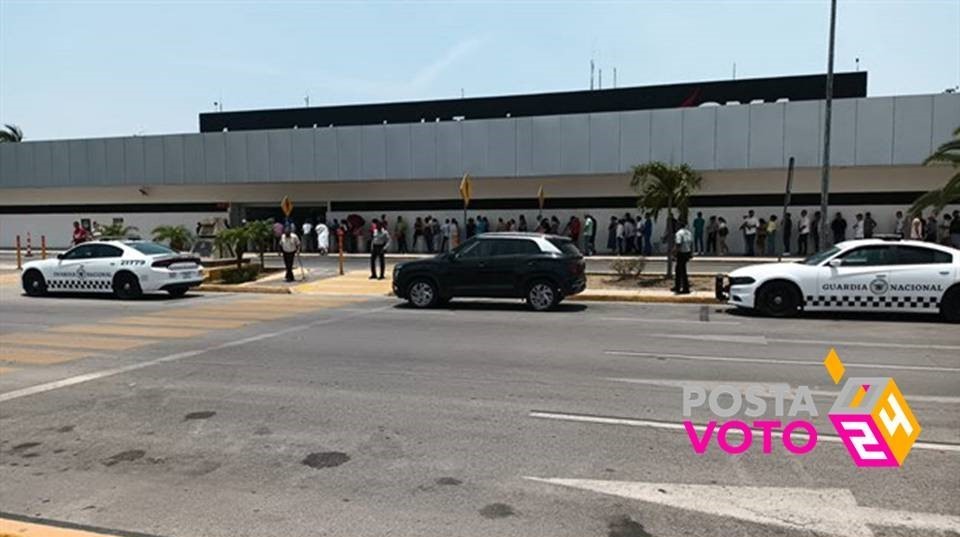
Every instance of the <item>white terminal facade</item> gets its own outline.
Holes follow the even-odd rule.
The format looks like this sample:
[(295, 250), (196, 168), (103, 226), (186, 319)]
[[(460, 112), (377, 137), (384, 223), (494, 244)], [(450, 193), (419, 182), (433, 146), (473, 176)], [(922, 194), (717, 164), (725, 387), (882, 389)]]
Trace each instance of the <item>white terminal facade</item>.
[[(598, 221), (597, 247), (605, 249), (609, 216), (639, 213), (629, 182), (632, 166), (654, 160), (693, 166), (705, 178), (690, 211), (725, 217), (732, 230), (728, 242), (733, 253), (743, 250), (737, 227), (748, 208), (760, 216), (781, 215), (788, 158), (796, 158), (791, 215), (818, 210), (823, 139), (824, 100), (779, 98), (750, 104), (706, 102), (710, 88), (728, 88), (731, 83), (684, 84), (684, 101), (664, 109), (644, 98), (649, 87), (499, 98), (521, 110), (515, 114), (487, 106), (488, 98), (417, 103), (406, 119), (376, 121), (378, 111), (411, 103), (336, 108), (342, 118), (355, 109), (359, 120), (330, 124), (311, 122), (328, 108), (201, 115), (207, 133), (25, 142), (0, 144), (0, 246), (8, 248), (30, 232), (35, 248), (43, 234), (51, 248), (69, 245), (73, 220), (111, 222), (118, 218), (147, 234), (158, 224), (183, 224), (191, 229), (202, 219), (219, 216), (238, 222), (243, 218), (281, 217), (279, 202), (286, 195), (295, 202), (294, 219), (341, 218), (355, 212), (368, 220), (386, 214), (392, 224), (398, 215), (411, 222), (418, 216), (464, 219), (458, 188), (464, 172), (475, 178), (469, 216), (484, 215), (493, 223), (524, 215), (531, 224), (538, 213), (536, 196), (541, 185), (546, 195), (545, 217), (592, 214)], [(837, 97), (833, 103), (830, 216), (840, 210), (851, 224), (856, 213), (871, 211), (881, 233), (892, 231), (894, 212), (906, 209), (920, 193), (942, 185), (954, 171), (946, 167), (921, 166), (922, 161), (960, 125), (960, 93), (880, 97)], [(453, 117), (425, 115), (432, 104), (447, 112), (460, 101), (469, 113)], [(523, 104), (555, 102), (560, 113), (548, 114)], [(783, 80), (783, 95), (790, 94), (789, 79), (758, 79), (771, 88)], [(261, 117), (265, 126), (294, 122), (283, 128), (257, 128)], [(816, 86), (822, 77), (801, 77)], [(617, 106), (602, 106), (608, 94)]]

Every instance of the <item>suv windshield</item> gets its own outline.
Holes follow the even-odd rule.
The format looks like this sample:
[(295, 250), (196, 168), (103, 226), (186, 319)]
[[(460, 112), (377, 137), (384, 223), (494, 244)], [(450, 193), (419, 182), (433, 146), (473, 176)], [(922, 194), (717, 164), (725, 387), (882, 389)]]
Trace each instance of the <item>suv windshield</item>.
[(840, 249), (835, 246), (825, 250), (817, 253), (810, 256), (799, 262), (805, 265), (817, 265), (836, 254)]
[(136, 242), (132, 243), (127, 243), (127, 245), (146, 255), (175, 254), (176, 252), (165, 246), (152, 242)]

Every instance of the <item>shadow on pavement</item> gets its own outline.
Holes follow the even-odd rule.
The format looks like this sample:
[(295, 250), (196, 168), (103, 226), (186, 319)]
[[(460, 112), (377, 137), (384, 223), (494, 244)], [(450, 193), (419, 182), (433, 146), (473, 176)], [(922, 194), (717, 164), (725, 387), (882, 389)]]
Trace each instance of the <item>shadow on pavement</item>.
[[(525, 303), (517, 301), (499, 301), (495, 300), (485, 301), (461, 301), (453, 300), (446, 304), (437, 306), (428, 311), (522, 311), (534, 314), (544, 313), (545, 312), (536, 312), (527, 307)], [(562, 303), (545, 313), (561, 313), (580, 312), (589, 308), (586, 304), (579, 303), (573, 304)], [(402, 302), (393, 307), (397, 309), (404, 309), (415, 310), (419, 309), (406, 302)]]
[[(825, 320), (901, 322), (912, 323), (936, 323), (949, 324), (937, 314), (929, 314), (890, 312), (804, 312), (796, 317), (779, 319), (790, 322), (801, 322), (805, 320)], [(717, 313), (726, 313), (732, 316), (752, 318), (762, 318), (777, 319), (772, 317), (767, 317), (757, 311), (733, 307), (725, 309), (717, 309)]]
[(30, 297), (25, 293), (21, 292), (20, 296), (41, 300), (61, 298), (73, 298), (95, 300), (109, 300), (123, 302), (148, 302), (165, 301), (188, 300), (198, 299), (204, 296), (199, 293), (188, 293), (180, 297), (174, 297), (166, 293), (145, 294), (138, 298), (129, 300), (121, 299), (107, 293), (94, 293), (48, 292), (42, 296)]

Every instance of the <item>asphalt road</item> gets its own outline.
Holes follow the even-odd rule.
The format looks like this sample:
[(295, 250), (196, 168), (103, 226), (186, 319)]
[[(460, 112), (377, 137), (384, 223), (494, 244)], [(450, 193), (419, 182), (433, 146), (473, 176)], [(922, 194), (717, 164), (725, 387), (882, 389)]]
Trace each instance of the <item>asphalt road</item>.
[[(25, 517), (161, 536), (470, 535), (569, 536), (946, 535), (960, 533), (960, 329), (919, 317), (809, 317), (784, 321), (734, 314), (722, 307), (566, 302), (557, 311), (534, 315), (515, 302), (454, 302), (451, 308), (418, 312), (387, 298), (194, 294), (180, 300), (161, 298), (129, 302), (79, 297), (28, 299), (7, 282), (0, 295), (0, 484), (0, 517)], [(692, 383), (785, 383), (810, 386), (821, 415), (814, 420), (822, 435), (835, 434), (824, 415), (839, 391), (820, 363), (832, 345), (847, 365), (847, 376), (894, 376), (922, 427), (920, 442), (899, 469), (857, 468), (841, 443), (822, 441), (806, 456), (789, 455), (775, 440), (773, 454), (761, 454), (757, 441), (749, 452), (733, 457), (712, 446), (697, 456), (681, 427), (681, 385)], [(692, 419), (705, 424), (711, 417), (698, 409)]]

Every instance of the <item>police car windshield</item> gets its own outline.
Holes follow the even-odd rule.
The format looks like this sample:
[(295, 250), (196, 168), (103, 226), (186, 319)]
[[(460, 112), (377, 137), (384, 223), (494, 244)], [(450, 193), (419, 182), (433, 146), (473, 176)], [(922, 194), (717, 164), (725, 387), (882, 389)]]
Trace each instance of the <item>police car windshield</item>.
[(808, 257), (801, 261), (802, 264), (807, 265), (817, 265), (839, 252), (841, 250), (835, 246), (826, 250), (819, 252)]
[(151, 242), (138, 242), (136, 243), (128, 243), (129, 246), (146, 255), (172, 254), (177, 253), (172, 250), (162, 245)]

